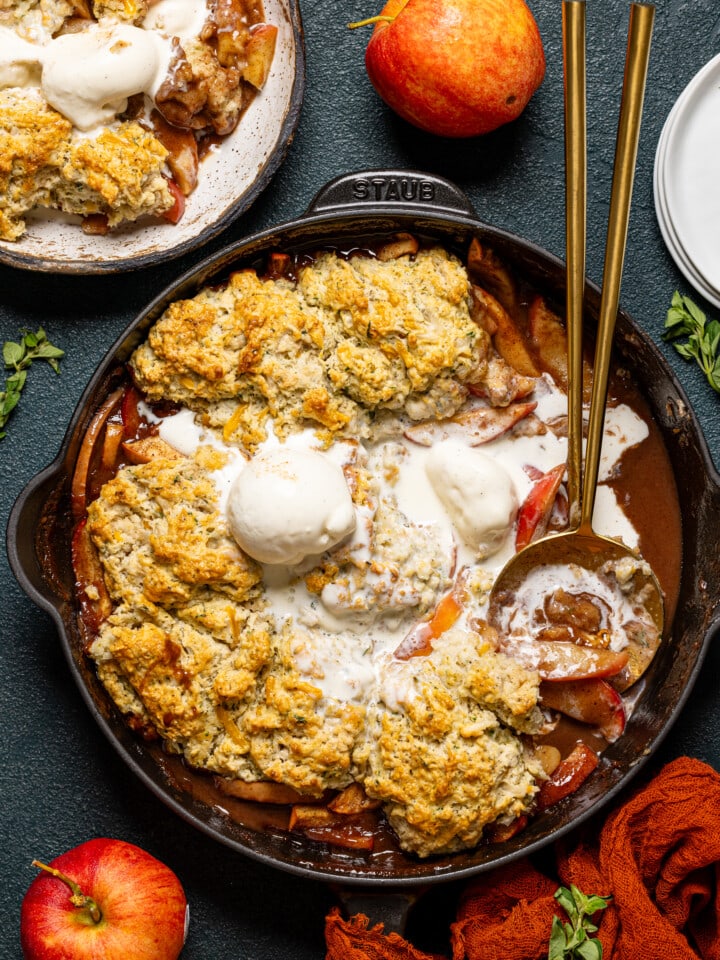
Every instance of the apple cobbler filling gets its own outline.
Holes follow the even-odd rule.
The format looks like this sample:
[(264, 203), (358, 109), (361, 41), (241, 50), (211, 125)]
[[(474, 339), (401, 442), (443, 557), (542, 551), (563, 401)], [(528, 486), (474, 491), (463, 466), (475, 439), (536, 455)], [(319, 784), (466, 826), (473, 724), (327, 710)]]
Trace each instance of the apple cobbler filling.
[[(576, 788), (595, 768), (602, 747), (622, 734), (625, 718), (622, 694), (645, 670), (660, 641), (650, 622), (622, 596), (630, 568), (596, 581), (578, 581), (572, 571), (546, 570), (542, 604), (530, 595), (520, 614), (511, 604), (500, 630), (487, 621), (488, 596), (498, 570), (524, 543), (567, 526), (564, 329), (542, 298), (527, 301), (505, 266), (475, 241), (467, 262), (406, 235), (349, 256), (326, 250), (296, 258), (273, 253), (266, 272), (238, 269), (225, 281), (170, 304), (129, 359), (130, 378), (99, 410), (72, 486), (77, 527), (74, 558), (89, 653), (111, 698), (133, 725), (196, 768), (214, 776), (218, 789), (232, 796), (293, 805), (288, 825), (307, 836), (363, 850), (371, 850), (373, 833), (362, 826), (379, 809), (402, 849), (423, 857), (460, 850), (521, 830), (528, 817)], [(608, 410), (600, 519), (605, 529), (636, 547), (640, 536), (612, 488), (626, 451), (643, 445), (650, 429), (630, 404), (616, 401)], [(575, 744), (553, 733), (572, 719), (587, 731)]]

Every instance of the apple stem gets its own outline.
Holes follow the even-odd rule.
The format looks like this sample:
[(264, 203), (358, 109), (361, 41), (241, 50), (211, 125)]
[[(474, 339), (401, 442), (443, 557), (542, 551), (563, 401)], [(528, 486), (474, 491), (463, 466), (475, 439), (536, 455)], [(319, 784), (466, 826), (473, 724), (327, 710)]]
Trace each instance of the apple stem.
[(379, 22), (386, 22), (391, 23), (396, 19), (394, 17), (383, 15), (376, 15), (376, 16), (359, 21), (348, 24), (348, 28), (352, 29), (378, 23)]
[(92, 897), (83, 894), (78, 884), (56, 869), (37, 860), (33, 860), (32, 865), (47, 872), (67, 885), (71, 891), (70, 901), (75, 906), (79, 908), (86, 908), (90, 917), (95, 924), (99, 923), (103, 917), (100, 909)]

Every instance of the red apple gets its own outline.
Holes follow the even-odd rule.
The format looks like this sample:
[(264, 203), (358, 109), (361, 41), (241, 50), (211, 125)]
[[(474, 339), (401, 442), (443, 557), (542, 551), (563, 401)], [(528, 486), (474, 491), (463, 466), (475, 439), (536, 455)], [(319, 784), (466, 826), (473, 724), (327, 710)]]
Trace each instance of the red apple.
[(373, 86), (390, 107), (411, 123), (431, 133), (449, 137), (469, 137), (487, 133), (518, 117), (543, 80), (545, 69), (545, 56), (537, 24), (524, 0), (388, 0), (380, 15), (368, 21), (377, 23), (366, 50), (366, 68)]
[(175, 960), (183, 947), (186, 930), (187, 903), (183, 889), (177, 877), (169, 868), (140, 848), (124, 841), (100, 838), (88, 841), (53, 860), (49, 866), (32, 861), (42, 871), (31, 884), (22, 903), (20, 925), (21, 945), (25, 960)]

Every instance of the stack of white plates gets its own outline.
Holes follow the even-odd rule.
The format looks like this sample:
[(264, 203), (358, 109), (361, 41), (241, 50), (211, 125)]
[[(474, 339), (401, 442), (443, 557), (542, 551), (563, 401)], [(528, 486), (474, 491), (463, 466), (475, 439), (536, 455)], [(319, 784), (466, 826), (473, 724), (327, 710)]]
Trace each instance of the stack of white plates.
[(688, 281), (710, 302), (720, 309), (720, 54), (698, 72), (679, 97), (669, 115), (661, 133), (655, 158), (654, 183), (655, 207), (660, 229), (671, 256)]

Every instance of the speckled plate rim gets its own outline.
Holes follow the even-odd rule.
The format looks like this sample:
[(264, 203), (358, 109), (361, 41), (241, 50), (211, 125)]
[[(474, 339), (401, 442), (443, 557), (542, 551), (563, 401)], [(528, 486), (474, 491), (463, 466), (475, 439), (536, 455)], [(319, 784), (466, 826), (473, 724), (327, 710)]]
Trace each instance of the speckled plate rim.
[[(88, 238), (88, 246), (96, 245), (92, 256), (42, 255), (24, 248), (22, 239), (12, 242), (0, 240), (0, 263), (23, 270), (72, 275), (115, 274), (157, 265), (179, 257), (205, 244), (217, 236), (250, 207), (269, 184), (282, 163), (294, 138), (300, 117), (305, 90), (305, 49), (303, 24), (298, 0), (265, 0), (267, 22), (277, 22), (278, 14), (282, 16), (287, 34), (286, 42), (294, 60), (292, 79), (288, 85), (282, 114), (276, 136), (247, 186), (227, 204), (221, 204), (217, 217), (192, 211), (192, 199), (203, 194), (203, 167), (217, 159), (211, 156), (201, 162), (199, 186), (189, 200), (183, 220), (200, 219), (199, 229), (189, 234), (182, 221), (176, 226), (164, 223), (130, 224), (122, 226), (106, 237)], [(103, 253), (103, 246), (121, 247), (123, 236), (145, 235), (152, 232), (160, 238), (154, 245), (150, 242), (135, 253)], [(249, 119), (260, 113), (255, 122), (262, 121), (263, 91), (254, 100), (224, 146), (247, 135)], [(81, 232), (78, 218), (71, 231)], [(57, 215), (53, 210), (46, 213), (48, 221)], [(229, 167), (223, 175), (231, 178), (233, 170)]]

